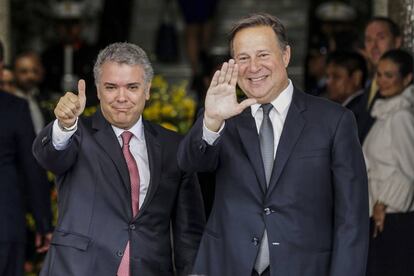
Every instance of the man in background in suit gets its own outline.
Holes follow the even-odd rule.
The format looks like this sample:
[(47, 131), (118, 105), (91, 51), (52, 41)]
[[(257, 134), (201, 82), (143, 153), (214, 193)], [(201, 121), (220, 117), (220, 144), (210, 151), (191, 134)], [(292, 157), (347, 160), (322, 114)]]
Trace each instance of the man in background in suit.
[[(336, 102), (349, 109), (353, 112), (357, 122), (360, 122), (361, 116), (366, 110), (366, 103), (364, 95), (364, 87), (367, 76), (367, 70), (366, 61), (363, 56), (362, 56), (356, 52), (340, 51), (334, 51), (328, 55), (326, 66), (326, 86), (327, 94), (329, 99)], [(359, 134), (362, 132), (359, 129)]]
[(35, 133), (38, 134), (45, 125), (46, 121), (40, 106), (40, 99), (45, 98), (39, 88), (39, 84), (42, 82), (43, 76), (43, 66), (39, 56), (34, 52), (29, 51), (21, 53), (15, 58), (14, 65), (14, 71), (16, 88), (15, 95), (24, 99), (28, 102)]
[(145, 52), (138, 46), (127, 43), (113, 43), (99, 53), (94, 69), (95, 82), (101, 109), (89, 120), (80, 119), (86, 103), (85, 82), (80, 80), (78, 86), (78, 94), (67, 92), (59, 101), (55, 109), (56, 120), (47, 126), (36, 139), (33, 148), (35, 156), (42, 166), (54, 172), (57, 176), (60, 216), (41, 275), (60, 276), (72, 275), (83, 276), (95, 275), (106, 276), (147, 276), (174, 275), (174, 267), (179, 275), (187, 275), (191, 271), (205, 222), (200, 189), (194, 174), (181, 172), (177, 166), (176, 153), (181, 136), (142, 119), (142, 112), (149, 97), (153, 70)]
[(375, 101), (379, 97), (378, 88), (376, 77), (377, 65), (382, 55), (386, 52), (392, 49), (397, 49), (401, 47), (402, 43), (402, 39), (401, 32), (398, 26), (394, 21), (387, 17), (374, 17), (367, 22), (364, 32), (364, 38), (365, 52), (370, 70), (370, 75), (371, 79), (364, 95), (365, 106), (358, 122), (358, 127), (360, 134), (361, 144), (365, 139), (375, 120), (370, 114)]
[[(35, 241), (38, 253), (47, 251), (51, 237), (50, 189), (45, 174), (37, 164), (31, 152), (31, 146), (35, 136), (28, 106), (25, 101), (0, 90), (0, 211), (0, 276), (24, 276), (23, 268), (25, 257), (26, 225), (25, 215), (26, 211), (25, 204), (27, 200), (30, 209), (34, 216), (37, 232)], [(0, 41), (0, 81), (1, 81), (3, 61), (3, 47)]]
[[(365, 275), (368, 241), (368, 205), (366, 172), (354, 117), (349, 110), (331, 102), (304, 93), (295, 88), (286, 74), (291, 52), (283, 25), (277, 18), (267, 14), (255, 14), (237, 22), (230, 35), (230, 49), (233, 57), (216, 72), (207, 92), (204, 115), (200, 117), (180, 145), (178, 153), (179, 166), (186, 171), (214, 171), (216, 176), (216, 187), (213, 207), (201, 241), (194, 267), (194, 273), (209, 275), (231, 275), (246, 276), (257, 275), (328, 276)], [(241, 88), (248, 98), (239, 104), (236, 99), (236, 83)]]

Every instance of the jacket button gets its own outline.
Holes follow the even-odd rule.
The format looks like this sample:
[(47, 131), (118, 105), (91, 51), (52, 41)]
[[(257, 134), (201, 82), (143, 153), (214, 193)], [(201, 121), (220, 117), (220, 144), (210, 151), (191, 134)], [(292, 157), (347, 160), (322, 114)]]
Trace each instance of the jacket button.
[(122, 257), (124, 255), (123, 251), (117, 251), (116, 255), (119, 257)]
[(130, 230), (134, 230), (136, 228), (134, 224), (130, 224), (129, 227)]
[(266, 215), (269, 215), (274, 212), (273, 210), (269, 208), (265, 208), (264, 211)]
[(252, 242), (256, 247), (259, 243), (259, 239), (255, 237), (252, 239)]

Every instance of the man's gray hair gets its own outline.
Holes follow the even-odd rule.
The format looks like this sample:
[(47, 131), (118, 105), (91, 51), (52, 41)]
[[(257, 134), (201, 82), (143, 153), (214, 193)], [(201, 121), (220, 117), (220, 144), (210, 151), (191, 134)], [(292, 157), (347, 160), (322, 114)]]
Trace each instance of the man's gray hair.
[(134, 44), (125, 42), (117, 42), (109, 45), (102, 50), (99, 53), (93, 69), (94, 74), (95, 84), (98, 85), (99, 80), (101, 73), (101, 69), (102, 65), (106, 62), (115, 62), (120, 64), (124, 64), (132, 66), (138, 65), (142, 67), (144, 71), (144, 78), (145, 84), (149, 84), (153, 78), (154, 72), (151, 64), (144, 50), (138, 46)]

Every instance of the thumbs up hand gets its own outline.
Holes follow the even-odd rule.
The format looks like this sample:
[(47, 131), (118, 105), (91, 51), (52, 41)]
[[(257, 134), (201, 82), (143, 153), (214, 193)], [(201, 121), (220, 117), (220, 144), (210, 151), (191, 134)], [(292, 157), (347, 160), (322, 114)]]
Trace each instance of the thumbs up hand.
[(78, 118), (83, 112), (85, 108), (86, 100), (86, 96), (85, 94), (86, 86), (85, 82), (82, 78), (78, 83), (78, 95), (71, 92), (66, 92), (64, 96), (60, 98), (58, 103), (54, 110), (54, 113), (57, 119), (60, 126), (68, 128), (73, 126)]

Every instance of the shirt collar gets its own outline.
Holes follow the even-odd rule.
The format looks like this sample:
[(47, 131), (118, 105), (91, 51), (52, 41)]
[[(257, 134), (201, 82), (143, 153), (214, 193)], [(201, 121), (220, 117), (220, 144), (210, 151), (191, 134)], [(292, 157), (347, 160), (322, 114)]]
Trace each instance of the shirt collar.
[[(276, 110), (279, 114), (287, 114), (287, 110), (292, 100), (293, 92), (293, 85), (290, 79), (288, 79), (289, 82), (287, 87), (274, 99), (271, 103)], [(252, 104), (251, 109), (253, 117), (254, 117), (261, 106), (261, 104)]]
[[(143, 141), (144, 139), (144, 131), (142, 119), (142, 116), (140, 116), (139, 120), (129, 129), (128, 129), (126, 130), (132, 132), (133, 134), (138, 140)], [(116, 137), (118, 137), (119, 138), (124, 131), (126, 131), (125, 129), (122, 129), (117, 127), (113, 125), (111, 125), (115, 133)]]

